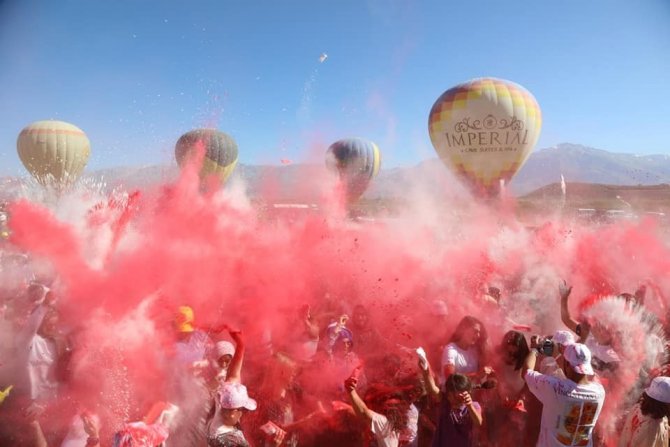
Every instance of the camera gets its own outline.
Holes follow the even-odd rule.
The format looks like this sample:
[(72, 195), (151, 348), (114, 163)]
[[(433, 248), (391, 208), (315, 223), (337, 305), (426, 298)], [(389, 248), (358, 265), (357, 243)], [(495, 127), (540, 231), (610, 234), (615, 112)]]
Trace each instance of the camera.
[(531, 344), (533, 346), (544, 356), (553, 356), (555, 349), (555, 344), (550, 336), (545, 337), (541, 337), (538, 335), (532, 337)]
[(550, 339), (546, 337), (538, 347), (539, 352), (544, 355), (547, 356), (553, 356), (555, 346), (554, 342)]

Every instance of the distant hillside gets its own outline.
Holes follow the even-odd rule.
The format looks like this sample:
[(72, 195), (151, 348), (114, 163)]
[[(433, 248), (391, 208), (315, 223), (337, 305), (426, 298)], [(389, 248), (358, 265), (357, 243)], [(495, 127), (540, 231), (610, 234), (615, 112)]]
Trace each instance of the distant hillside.
[[(670, 215), (670, 184), (628, 186), (624, 185), (609, 185), (585, 183), (567, 183), (564, 208), (574, 210), (587, 208), (597, 210), (617, 210), (634, 213), (649, 212), (662, 212)], [(519, 198), (519, 203), (533, 204), (537, 207), (555, 207), (563, 203), (563, 196), (560, 183), (555, 183), (541, 188)]]
[[(670, 182), (670, 155), (654, 155), (642, 156), (631, 154), (620, 154), (573, 144), (562, 144), (555, 147), (538, 150), (533, 152), (526, 163), (509, 185), (509, 189), (518, 196), (522, 196), (550, 184), (559, 182), (562, 174), (568, 183), (589, 183), (613, 185), (655, 185)], [(450, 175), (440, 160), (431, 159), (412, 167), (392, 169), (381, 173), (370, 191), (373, 196), (384, 196), (393, 190), (394, 185), (403, 185), (417, 178), (431, 182), (439, 182)]]
[[(561, 173), (569, 184), (586, 183), (609, 185), (652, 185), (670, 183), (670, 155), (640, 155), (615, 153), (574, 144), (561, 144), (557, 146), (535, 151), (509, 186), (510, 191), (519, 196), (524, 196), (544, 186), (560, 182)], [(320, 186), (324, 176), (328, 175), (323, 165), (298, 164), (283, 166), (239, 164), (230, 181), (243, 180), (250, 197), (261, 196), (275, 200), (317, 200), (322, 190)], [(435, 157), (413, 166), (383, 169), (364, 195), (365, 199), (401, 198), (420, 183), (422, 188), (434, 191), (462, 188), (453, 178), (450, 171)], [(90, 181), (103, 182), (110, 188), (117, 186), (128, 188), (138, 188), (175, 179), (178, 173), (176, 165), (156, 165), (140, 167), (122, 167), (89, 172), (86, 176)], [(16, 178), (0, 178), (0, 194), (7, 196), (21, 186)]]
[(615, 153), (573, 144), (562, 144), (555, 147), (535, 151), (530, 157), (522, 169), (511, 183), (511, 189), (521, 195), (526, 194), (545, 185), (560, 181), (560, 176), (562, 173), (566, 181), (571, 182), (594, 183), (612, 185), (652, 185), (664, 183), (670, 183), (670, 155), (642, 155)]

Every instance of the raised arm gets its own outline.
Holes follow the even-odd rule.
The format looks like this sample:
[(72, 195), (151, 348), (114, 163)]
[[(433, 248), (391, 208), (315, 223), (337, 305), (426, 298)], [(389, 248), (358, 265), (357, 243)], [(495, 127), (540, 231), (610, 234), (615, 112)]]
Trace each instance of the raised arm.
[(48, 445), (44, 434), (39, 421), (40, 416), (43, 414), (44, 409), (45, 408), (33, 402), (25, 411), (25, 416), (29, 422), (30, 430), (30, 434), (32, 435), (33, 443), (33, 447), (48, 447)]
[(526, 357), (524, 361), (523, 365), (521, 369), (521, 375), (524, 380), (528, 370), (534, 371), (536, 367), (537, 357), (539, 355), (539, 351), (533, 348)]
[(32, 311), (26, 321), (25, 325), (19, 330), (15, 340), (16, 346), (20, 349), (26, 348), (29, 342), (33, 339), (50, 308), (48, 304), (43, 303), (36, 306)]
[(427, 392), (432, 396), (438, 399), (438, 401), (441, 396), (439, 387), (436, 385), (434, 377), (430, 368), (427, 364), (425, 369), (421, 363), (419, 365), (421, 370), (423, 379)]
[(86, 444), (87, 447), (100, 447), (100, 442), (99, 433), (100, 427), (99, 422), (96, 417), (86, 413), (82, 413), (80, 416), (84, 425), (84, 429), (88, 437)]
[(306, 331), (311, 339), (317, 339), (319, 336), (319, 326), (313, 319), (311, 313), (311, 309), (308, 307), (306, 307), (306, 311), (303, 319), (303, 323)]
[(40, 424), (38, 420), (34, 420), (30, 422), (30, 426), (32, 431), (34, 442), (34, 447), (48, 447), (47, 441)]
[(570, 315), (568, 303), (568, 299), (572, 290), (572, 286), (568, 286), (564, 280), (559, 283), (559, 292), (561, 303), (561, 321), (571, 330), (584, 340), (588, 334), (588, 325), (581, 324)]
[(245, 345), (243, 340), (241, 331), (237, 330), (229, 329), (229, 333), (231, 337), (235, 342), (236, 346), (234, 355), (228, 368), (226, 379), (227, 382), (241, 382), (241, 373), (245, 351)]
[(352, 406), (356, 415), (361, 418), (371, 421), (373, 416), (372, 412), (358, 394), (356, 390), (358, 379), (351, 377), (345, 380), (344, 384), (352, 402)]

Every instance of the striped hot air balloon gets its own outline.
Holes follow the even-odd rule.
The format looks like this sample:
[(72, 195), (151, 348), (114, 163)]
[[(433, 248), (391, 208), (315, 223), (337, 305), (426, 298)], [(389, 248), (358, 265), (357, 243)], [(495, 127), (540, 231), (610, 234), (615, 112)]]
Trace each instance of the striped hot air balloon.
[(364, 192), (367, 188), (371, 180), (378, 174), (381, 164), (381, 152), (376, 144), (363, 138), (349, 138), (336, 141), (328, 149), (326, 155), (326, 165), (332, 170), (337, 172), (346, 190), (347, 200), (351, 202), (357, 200)]
[(30, 174), (43, 184), (65, 185), (74, 182), (84, 170), (90, 155), (90, 141), (84, 132), (75, 125), (60, 121), (49, 120), (35, 122), (24, 128), (20, 133), (17, 140), (17, 151), (20, 159)]
[(476, 194), (490, 197), (498, 194), (502, 185), (508, 183), (525, 162), (539, 138), (542, 120), (540, 107), (532, 94), (519, 85), (509, 81), (492, 78), (478, 78), (456, 86), (443, 93), (434, 104), (429, 114), (429, 132), (432, 143), (443, 163), (467, 183)]
[(213, 129), (197, 129), (188, 132), (181, 136), (176, 144), (175, 151), (175, 157), (179, 166), (183, 167), (188, 160), (195, 155), (196, 149), (201, 145), (204, 150), (204, 157), (200, 171), (201, 179), (213, 175), (217, 176), (223, 184), (230, 177), (236, 166), (238, 159), (238, 146), (234, 139), (226, 133)]

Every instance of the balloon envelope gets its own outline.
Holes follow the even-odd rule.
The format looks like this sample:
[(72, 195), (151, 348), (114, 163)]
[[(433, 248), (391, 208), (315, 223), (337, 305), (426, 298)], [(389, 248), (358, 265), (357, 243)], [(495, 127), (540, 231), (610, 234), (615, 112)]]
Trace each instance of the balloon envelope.
[(494, 197), (500, 190), (502, 184), (507, 184), (525, 162), (539, 138), (542, 120), (539, 106), (532, 94), (519, 85), (509, 81), (492, 78), (478, 78), (456, 86), (443, 93), (434, 104), (429, 115), (429, 131), (432, 143), (442, 162), (466, 182), (477, 194)]
[(377, 145), (370, 141), (360, 138), (350, 138), (336, 141), (328, 149), (326, 155), (326, 165), (332, 170), (337, 172), (346, 189), (347, 200), (354, 201), (360, 197), (367, 188), (371, 180), (378, 174), (381, 163), (381, 154)]
[(49, 120), (35, 122), (24, 128), (20, 133), (17, 140), (17, 152), (26, 169), (42, 184), (53, 183), (60, 185), (74, 182), (80, 175), (84, 169), (90, 156), (90, 141), (84, 132), (76, 126), (65, 122)]
[(224, 183), (234, 171), (238, 158), (238, 148), (237, 144), (233, 138), (225, 133), (214, 129), (197, 129), (188, 132), (181, 136), (176, 144), (175, 151), (175, 157), (179, 166), (183, 167), (188, 160), (195, 155), (198, 147), (204, 148), (204, 157), (200, 171), (201, 179), (214, 174)]

